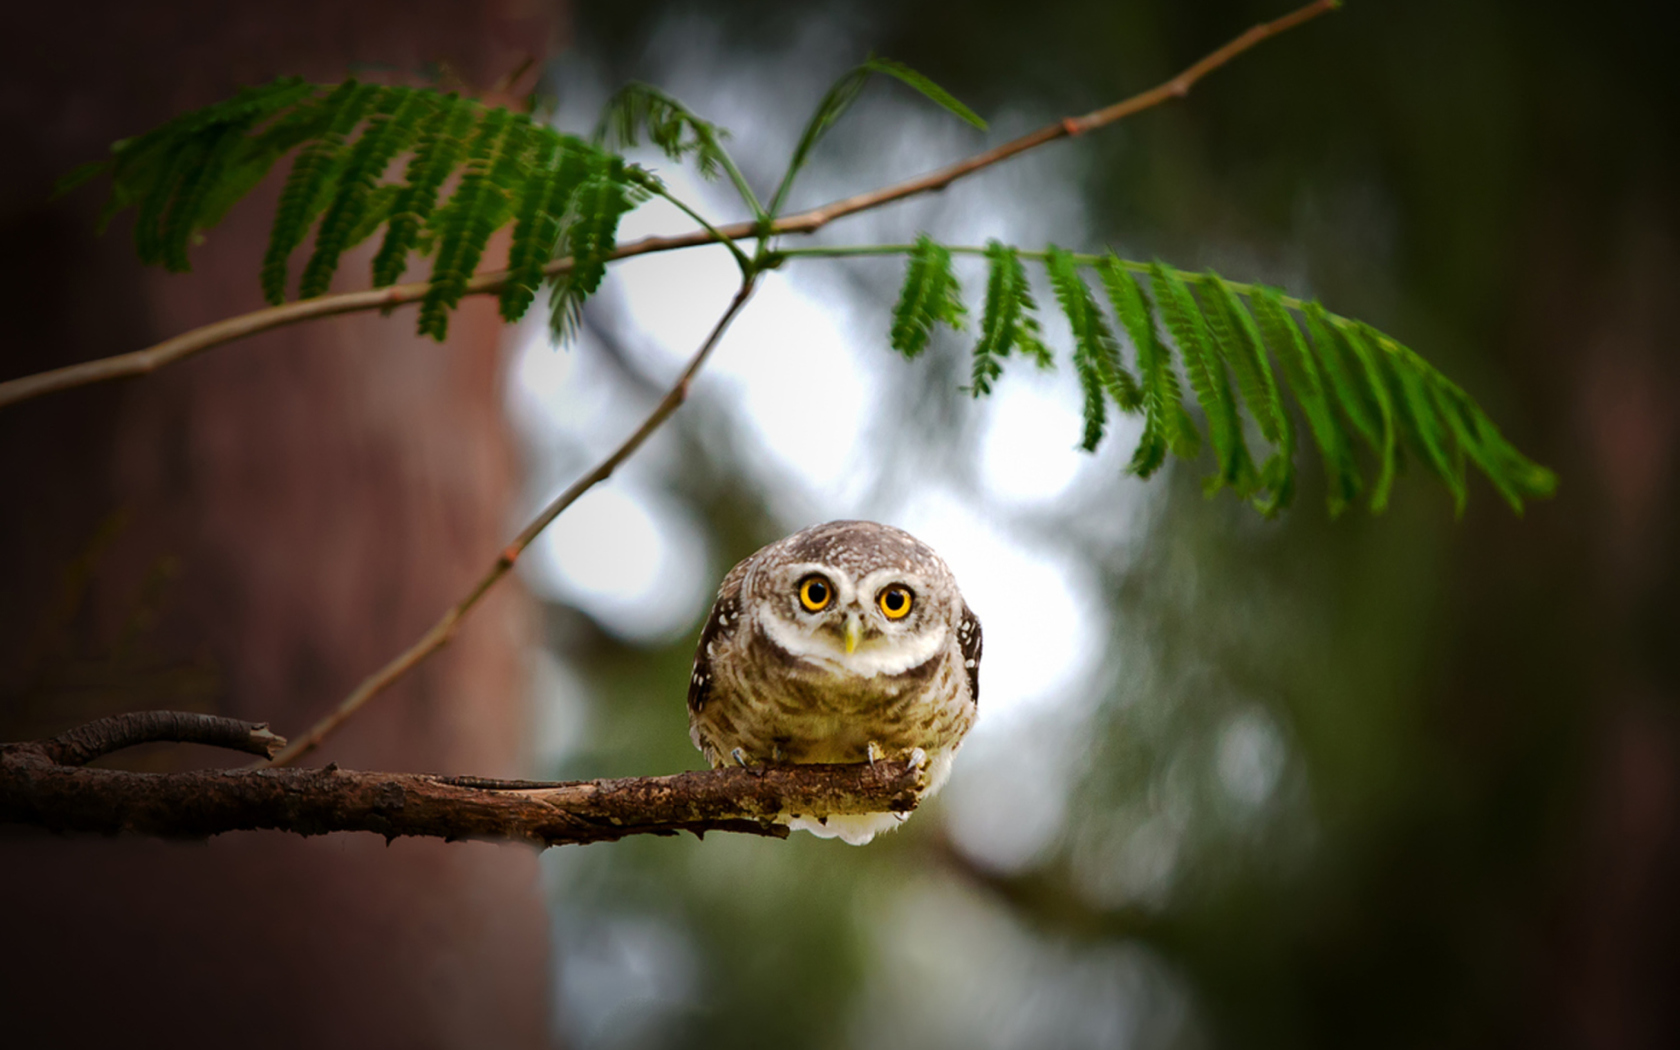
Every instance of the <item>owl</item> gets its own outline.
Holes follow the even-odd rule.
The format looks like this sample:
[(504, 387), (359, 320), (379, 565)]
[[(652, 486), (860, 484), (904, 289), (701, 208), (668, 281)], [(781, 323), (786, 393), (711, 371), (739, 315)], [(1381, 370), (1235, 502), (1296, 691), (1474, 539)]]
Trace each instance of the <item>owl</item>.
[[(955, 752), (976, 718), (982, 637), (980, 623), (965, 602), (950, 569), (934, 551), (901, 529), (868, 521), (836, 521), (804, 529), (757, 551), (727, 573), (698, 644), (688, 695), (690, 737), (713, 768), (728, 764), (853, 763), (891, 757), (928, 765), (928, 796), (945, 783)], [(790, 826), (858, 845), (899, 824), (909, 814), (790, 816)]]

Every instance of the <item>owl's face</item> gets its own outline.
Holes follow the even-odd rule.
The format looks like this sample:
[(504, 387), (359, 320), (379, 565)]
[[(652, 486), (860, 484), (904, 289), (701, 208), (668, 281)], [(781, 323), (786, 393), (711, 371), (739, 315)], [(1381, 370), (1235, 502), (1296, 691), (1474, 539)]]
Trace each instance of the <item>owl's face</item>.
[(928, 547), (901, 531), (882, 525), (863, 533), (856, 529), (806, 532), (779, 557), (758, 566), (745, 582), (761, 626), (772, 641), (787, 653), (838, 672), (861, 677), (897, 674), (933, 658), (950, 640), (952, 627), (961, 612), (961, 598), (947, 567)]

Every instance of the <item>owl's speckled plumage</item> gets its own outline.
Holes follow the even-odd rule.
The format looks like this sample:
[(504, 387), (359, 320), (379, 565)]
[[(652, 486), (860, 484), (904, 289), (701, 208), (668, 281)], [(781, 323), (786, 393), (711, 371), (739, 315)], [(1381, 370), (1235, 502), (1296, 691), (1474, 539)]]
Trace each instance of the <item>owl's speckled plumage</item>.
[[(691, 738), (714, 768), (740, 759), (752, 764), (859, 762), (883, 755), (899, 759), (921, 748), (929, 762), (929, 795), (944, 784), (955, 752), (976, 717), (982, 630), (945, 563), (930, 548), (902, 530), (872, 522), (838, 521), (808, 528), (758, 550), (727, 573), (698, 645), (688, 698)], [(905, 818), (899, 813), (820, 818), (792, 816), (792, 826), (859, 844)], [(910, 612), (895, 621), (879, 605), (879, 595), (894, 584), (910, 589)], [(814, 612), (801, 603), (800, 585), (818, 575), (834, 590), (826, 606)], [(848, 619), (856, 650), (845, 645)]]

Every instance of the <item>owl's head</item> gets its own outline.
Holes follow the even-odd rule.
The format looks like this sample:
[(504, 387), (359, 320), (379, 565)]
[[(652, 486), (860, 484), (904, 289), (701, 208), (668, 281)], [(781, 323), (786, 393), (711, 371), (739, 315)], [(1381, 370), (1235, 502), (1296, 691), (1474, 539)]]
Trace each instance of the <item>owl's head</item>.
[(900, 673), (930, 660), (948, 643), (962, 610), (962, 598), (949, 568), (930, 548), (902, 530), (873, 522), (839, 520), (803, 530), (766, 549), (743, 583), (760, 625), (772, 643), (793, 656), (860, 677)]

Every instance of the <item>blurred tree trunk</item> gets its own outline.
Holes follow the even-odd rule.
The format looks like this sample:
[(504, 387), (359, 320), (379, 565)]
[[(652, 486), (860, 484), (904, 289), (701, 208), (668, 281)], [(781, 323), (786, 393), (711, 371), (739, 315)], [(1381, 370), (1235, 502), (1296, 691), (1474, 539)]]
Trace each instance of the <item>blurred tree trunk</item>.
[[(491, 302), (463, 308), (444, 347), (414, 337), (412, 315), (348, 317), (268, 334), (130, 384), (71, 392), (0, 415), (0, 738), (17, 739), (118, 710), (182, 706), (271, 721), (279, 733), (295, 734), (423, 629), (466, 587), (504, 541), (517, 478), (513, 444), (500, 412), (499, 324)], [(0, 965), (0, 1011), (8, 1045), (271, 1045), (536, 1046), (548, 1041), (547, 927), (534, 852), (521, 848), (341, 836), (304, 841), (268, 834), (229, 835), (205, 845), (51, 839), (8, 830), (0, 840), (0, 889), (9, 918)], [(255, 278), (277, 179), (196, 248), (190, 277), (139, 271), (122, 222), (103, 240), (93, 236), (94, 191), (47, 203), (52, 178), (171, 115), (283, 73), (331, 81), (359, 71), (416, 82), (430, 63), (477, 91), (550, 50), (562, 20), (556, 5), (529, 0), (426, 3), (39, 5), (13, 13), (14, 58), (0, 74), (0, 118), (11, 156), (0, 179), (5, 308), (0, 320), (0, 369), (7, 377), (140, 347), (203, 322), (261, 306)], [(526, 599), (504, 586), (446, 651), (346, 727), (318, 756), (354, 767), (512, 775), (522, 771), (523, 646), (531, 625)], [(162, 749), (117, 760), (157, 768), (228, 762), (224, 755)], [(365, 256), (346, 267), (345, 286), (365, 283)]]

